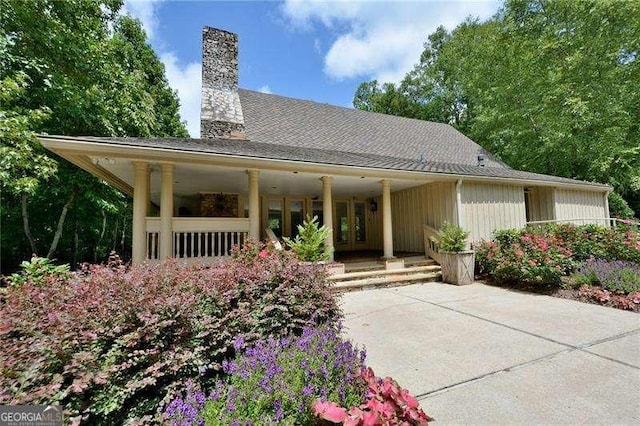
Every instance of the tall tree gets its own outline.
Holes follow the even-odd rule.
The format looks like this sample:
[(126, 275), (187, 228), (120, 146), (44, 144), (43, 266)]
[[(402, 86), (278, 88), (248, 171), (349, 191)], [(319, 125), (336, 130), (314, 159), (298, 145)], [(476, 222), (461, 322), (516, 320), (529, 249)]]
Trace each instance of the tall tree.
[(3, 218), (2, 247), (2, 269), (9, 269), (25, 256), (32, 252), (66, 261), (101, 259), (116, 242), (121, 249), (122, 231), (130, 210), (130, 201), (117, 191), (62, 159), (43, 151), (33, 133), (108, 136), (188, 136), (179, 118), (177, 96), (168, 85), (162, 64), (147, 42), (145, 33), (137, 20), (121, 15), (122, 0), (0, 0), (0, 36), (3, 62), (0, 71), (1, 88), (12, 100), (1, 105), (0, 149), (17, 155), (2, 157), (2, 204), (0, 208)]
[[(444, 114), (438, 121), (451, 123), (512, 166), (520, 169), (612, 184), (636, 209), (640, 211), (640, 91), (640, 3), (632, 1), (598, 0), (509, 0), (495, 16), (485, 22), (469, 19), (448, 34), (441, 28), (430, 36), (418, 65), (407, 76), (401, 85), (409, 80), (419, 102), (430, 104)], [(377, 101), (375, 95), (367, 108), (376, 109)], [(402, 93), (410, 100), (409, 90)]]

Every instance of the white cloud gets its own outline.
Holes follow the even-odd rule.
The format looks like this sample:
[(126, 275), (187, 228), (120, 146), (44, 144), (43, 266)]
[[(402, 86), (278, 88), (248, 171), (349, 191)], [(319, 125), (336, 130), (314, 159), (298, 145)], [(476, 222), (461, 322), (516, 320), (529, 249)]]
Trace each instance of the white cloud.
[(125, 0), (124, 3), (122, 12), (127, 15), (127, 13), (141, 21), (143, 27), (147, 34), (149, 40), (154, 38), (159, 25), (159, 20), (156, 11), (157, 6), (164, 0)]
[(273, 93), (269, 85), (263, 85), (262, 87), (258, 89), (259, 92), (267, 94), (271, 94)]
[(316, 53), (321, 54), (322, 52), (322, 48), (320, 39), (316, 38), (314, 40), (314, 51), (315, 49)]
[(494, 1), (457, 1), (387, 2), (365, 2), (341, 1), (328, 3), (312, 1), (286, 0), (282, 8), (282, 12), (294, 28), (311, 29), (314, 24), (324, 26), (337, 36), (326, 53), (324, 71), (327, 75), (336, 79), (374, 78), (381, 82), (399, 82), (418, 60), (425, 40), (439, 25), (443, 25), (448, 29), (452, 29), (470, 15), (482, 18), (487, 18), (496, 12), (501, 3)]
[(170, 86), (177, 91), (180, 102), (180, 113), (181, 119), (187, 121), (187, 129), (192, 137), (196, 138), (200, 136), (200, 111), (201, 89), (201, 63), (195, 62), (185, 64), (181, 64), (173, 53), (166, 53), (161, 55), (161, 59), (165, 66), (166, 75)]

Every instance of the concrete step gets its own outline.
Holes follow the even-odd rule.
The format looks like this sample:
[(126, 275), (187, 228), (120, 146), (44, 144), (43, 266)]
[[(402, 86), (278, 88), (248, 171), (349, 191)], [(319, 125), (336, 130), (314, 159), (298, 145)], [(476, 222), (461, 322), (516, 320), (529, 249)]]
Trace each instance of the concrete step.
[(369, 271), (384, 270), (385, 266), (380, 263), (362, 262), (361, 264), (355, 263), (351, 264), (349, 263), (345, 263), (345, 269), (348, 273), (355, 272), (362, 272)]
[[(375, 271), (380, 270), (384, 270), (384, 265), (382, 262), (378, 263), (370, 261), (364, 261), (362, 262), (349, 262), (345, 263), (345, 268), (348, 273), (355, 272)], [(423, 266), (428, 266), (437, 264), (433, 259), (422, 257), (407, 257), (409, 258), (404, 258), (406, 267)]]
[(424, 266), (413, 266), (400, 269), (390, 270), (380, 269), (363, 271), (351, 272), (351, 271), (344, 274), (338, 274), (330, 276), (329, 279), (335, 282), (369, 278), (384, 276), (397, 276), (418, 273), (436, 272), (440, 271), (440, 266), (431, 264)]
[(337, 282), (331, 287), (337, 291), (354, 291), (375, 288), (408, 285), (418, 282), (429, 282), (441, 280), (441, 271), (436, 272), (420, 273), (412, 273), (404, 275), (390, 275), (346, 281)]
[(422, 266), (438, 265), (436, 261), (430, 258), (407, 258), (409, 259), (405, 259), (405, 267)]

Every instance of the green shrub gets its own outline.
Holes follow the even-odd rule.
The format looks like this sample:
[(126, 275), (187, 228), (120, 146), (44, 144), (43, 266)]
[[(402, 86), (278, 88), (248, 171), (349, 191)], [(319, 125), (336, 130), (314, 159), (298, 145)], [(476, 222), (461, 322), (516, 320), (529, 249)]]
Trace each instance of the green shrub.
[(23, 261), (20, 266), (23, 271), (11, 275), (10, 280), (13, 285), (21, 285), (29, 281), (35, 285), (44, 285), (47, 279), (65, 279), (70, 276), (68, 264), (56, 265), (49, 259), (35, 256), (29, 261)]
[(325, 250), (324, 245), (325, 240), (329, 234), (329, 229), (325, 226), (319, 227), (318, 219), (317, 215), (311, 218), (308, 214), (302, 225), (298, 225), (298, 234), (293, 240), (287, 237), (282, 237), (288, 247), (290, 247), (300, 260), (312, 262), (317, 261), (328, 260), (331, 256), (333, 249)]
[(635, 213), (631, 208), (625, 199), (616, 192), (611, 192), (608, 197), (609, 209), (610, 216), (625, 219), (629, 218), (633, 218)]
[(310, 321), (330, 322), (339, 317), (339, 309), (320, 266), (300, 263), (292, 254), (275, 252), (260, 244), (253, 244), (235, 251), (234, 260), (209, 267), (200, 265), (182, 266), (171, 260), (158, 265), (133, 267), (129, 269), (92, 266), (87, 274), (78, 274), (66, 280), (47, 280), (47, 286), (40, 286), (31, 281), (9, 287), (0, 308), (0, 404), (61, 404), (67, 417), (92, 424), (121, 424), (145, 416), (149, 420), (189, 379), (202, 386), (215, 383), (223, 360), (234, 355), (233, 340), (239, 337), (250, 343), (262, 337), (299, 334)]
[(435, 240), (439, 245), (440, 250), (446, 252), (460, 252), (466, 250), (466, 243), (469, 233), (461, 228), (448, 222), (445, 222), (435, 238)]

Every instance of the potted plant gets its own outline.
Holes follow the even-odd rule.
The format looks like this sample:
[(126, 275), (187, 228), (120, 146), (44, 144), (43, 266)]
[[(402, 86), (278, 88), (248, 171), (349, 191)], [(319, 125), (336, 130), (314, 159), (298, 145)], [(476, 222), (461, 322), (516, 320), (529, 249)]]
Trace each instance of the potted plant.
[(445, 222), (438, 233), (438, 237), (433, 240), (438, 243), (441, 260), (442, 278), (444, 282), (459, 285), (471, 284), (474, 280), (475, 260), (475, 252), (472, 250), (467, 250), (466, 244), (469, 233), (458, 226)]

